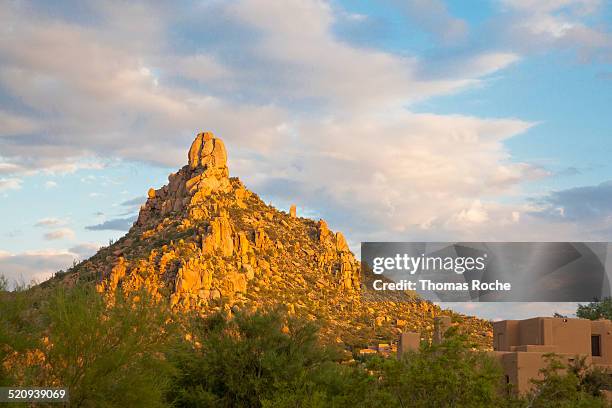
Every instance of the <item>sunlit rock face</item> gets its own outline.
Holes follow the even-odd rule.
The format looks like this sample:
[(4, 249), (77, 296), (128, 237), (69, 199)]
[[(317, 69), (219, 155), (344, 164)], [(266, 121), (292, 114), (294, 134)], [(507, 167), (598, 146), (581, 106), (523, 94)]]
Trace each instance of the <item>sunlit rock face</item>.
[[(238, 178), (230, 178), (227, 163), (227, 153), (223, 141), (209, 132), (198, 133), (187, 154), (187, 164), (168, 177), (168, 184), (158, 189), (150, 188), (146, 202), (141, 208), (138, 219), (127, 235), (71, 270), (72, 279), (95, 280), (99, 291), (112, 298), (118, 288), (123, 292), (146, 290), (159, 299), (165, 298), (176, 312), (195, 311), (204, 315), (220, 311), (231, 315), (241, 310), (249, 311), (281, 307), (289, 313), (318, 321), (322, 326), (322, 334), (329, 341), (351, 344), (362, 342), (375, 335), (391, 338), (406, 330), (427, 332), (433, 330), (432, 317), (441, 313), (438, 307), (406, 294), (407, 303), (362, 299), (360, 268), (342, 233), (331, 231), (325, 221), (297, 217), (297, 206), (292, 206), (288, 213), (268, 205), (244, 186)], [(488, 341), (489, 325), (473, 318), (472, 334), (483, 342)]]

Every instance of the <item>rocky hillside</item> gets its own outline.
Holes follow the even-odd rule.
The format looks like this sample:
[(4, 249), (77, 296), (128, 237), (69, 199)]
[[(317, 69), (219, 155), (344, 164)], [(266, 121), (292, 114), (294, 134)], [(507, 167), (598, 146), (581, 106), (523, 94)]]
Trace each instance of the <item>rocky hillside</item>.
[(188, 152), (188, 164), (169, 176), (168, 184), (158, 189), (149, 189), (147, 202), (142, 207), (137, 221), (125, 236), (59, 277), (66, 283), (94, 282), (100, 292), (113, 293), (119, 288), (127, 292), (144, 289), (155, 296), (167, 298), (175, 311), (194, 310), (204, 314), (219, 310), (231, 314), (241, 311), (282, 306), (290, 313), (321, 322), (323, 340), (346, 344), (347, 348), (360, 347), (384, 340), (393, 341), (402, 330), (421, 331), (425, 338), (432, 335), (434, 315), (450, 314), (476, 342), (485, 346), (490, 344), (491, 329), (488, 323), (475, 318), (456, 315), (413, 297), (398, 301), (367, 301), (362, 298), (360, 268), (342, 233), (331, 231), (324, 220), (315, 221), (297, 216), (295, 206), (287, 213), (266, 204), (254, 193), (245, 188), (239, 179), (229, 177), (226, 150), (223, 141), (207, 131), (197, 135)]

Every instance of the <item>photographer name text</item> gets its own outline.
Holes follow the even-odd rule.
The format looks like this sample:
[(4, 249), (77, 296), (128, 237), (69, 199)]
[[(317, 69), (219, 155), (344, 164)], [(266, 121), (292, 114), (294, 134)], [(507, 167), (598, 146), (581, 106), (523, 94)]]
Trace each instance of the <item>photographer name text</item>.
[(477, 280), (473, 280), (469, 282), (436, 282), (424, 279), (420, 279), (416, 281), (408, 280), (400, 280), (396, 282), (387, 282), (380, 279), (374, 281), (372, 286), (374, 290), (381, 291), (414, 291), (418, 290), (423, 291), (511, 291), (511, 284), (508, 282), (503, 282), (496, 280), (493, 282), (484, 282)]

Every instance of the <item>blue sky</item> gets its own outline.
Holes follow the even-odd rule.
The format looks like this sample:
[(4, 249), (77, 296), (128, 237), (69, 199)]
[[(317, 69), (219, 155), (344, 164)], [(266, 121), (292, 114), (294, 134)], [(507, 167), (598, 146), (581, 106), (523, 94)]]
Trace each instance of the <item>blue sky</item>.
[[(14, 279), (41, 279), (126, 233), (148, 188), (163, 186), (169, 173), (186, 163), (186, 151), (195, 133), (209, 129), (224, 139), (228, 147), (230, 172), (267, 200), (284, 209), (294, 202), (306, 216), (325, 218), (333, 228), (345, 231), (354, 249), (364, 240), (594, 240), (609, 241), (612, 233), (612, 133), (612, 4), (596, 0), (500, 0), (465, 2), (421, 1), (290, 1), (245, 0), (186, 2), (179, 6), (133, 2), (9, 2), (0, 12), (0, 151), (0, 272)], [(575, 305), (456, 306), (488, 318), (515, 317), (571, 310)]]

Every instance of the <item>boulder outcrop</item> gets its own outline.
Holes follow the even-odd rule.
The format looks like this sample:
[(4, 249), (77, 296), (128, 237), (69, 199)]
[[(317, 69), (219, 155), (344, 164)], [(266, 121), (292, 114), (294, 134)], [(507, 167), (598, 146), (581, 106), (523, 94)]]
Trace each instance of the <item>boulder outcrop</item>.
[[(289, 213), (280, 211), (265, 203), (236, 178), (230, 178), (224, 142), (209, 132), (197, 134), (188, 152), (188, 164), (168, 176), (168, 184), (158, 189), (150, 189), (137, 221), (126, 236), (75, 267), (72, 272), (79, 277), (96, 276), (98, 290), (111, 296), (119, 287), (123, 293), (145, 289), (158, 298), (165, 297), (175, 311), (193, 310), (203, 315), (215, 312), (234, 313), (245, 310), (285, 307), (291, 315), (320, 320), (323, 324), (322, 336), (347, 342), (372, 337), (371, 328), (394, 337), (403, 330), (428, 330), (433, 317), (440, 308), (407, 295), (414, 303), (372, 302), (362, 299), (360, 266), (342, 233), (332, 231), (324, 220), (314, 221), (297, 215), (295, 204), (290, 207)], [(391, 322), (402, 322), (401, 328)]]
[[(148, 193), (148, 200), (141, 210), (136, 224), (142, 226), (146, 225), (151, 221), (154, 214), (165, 216), (173, 213), (181, 215), (191, 204), (201, 203), (214, 192), (226, 192), (231, 190), (225, 145), (222, 140), (216, 137), (210, 132), (204, 132), (197, 135), (188, 152), (188, 164), (175, 173), (171, 174), (168, 179), (169, 183), (158, 190), (150, 189)], [(195, 216), (205, 217), (207, 214), (191, 214)]]

